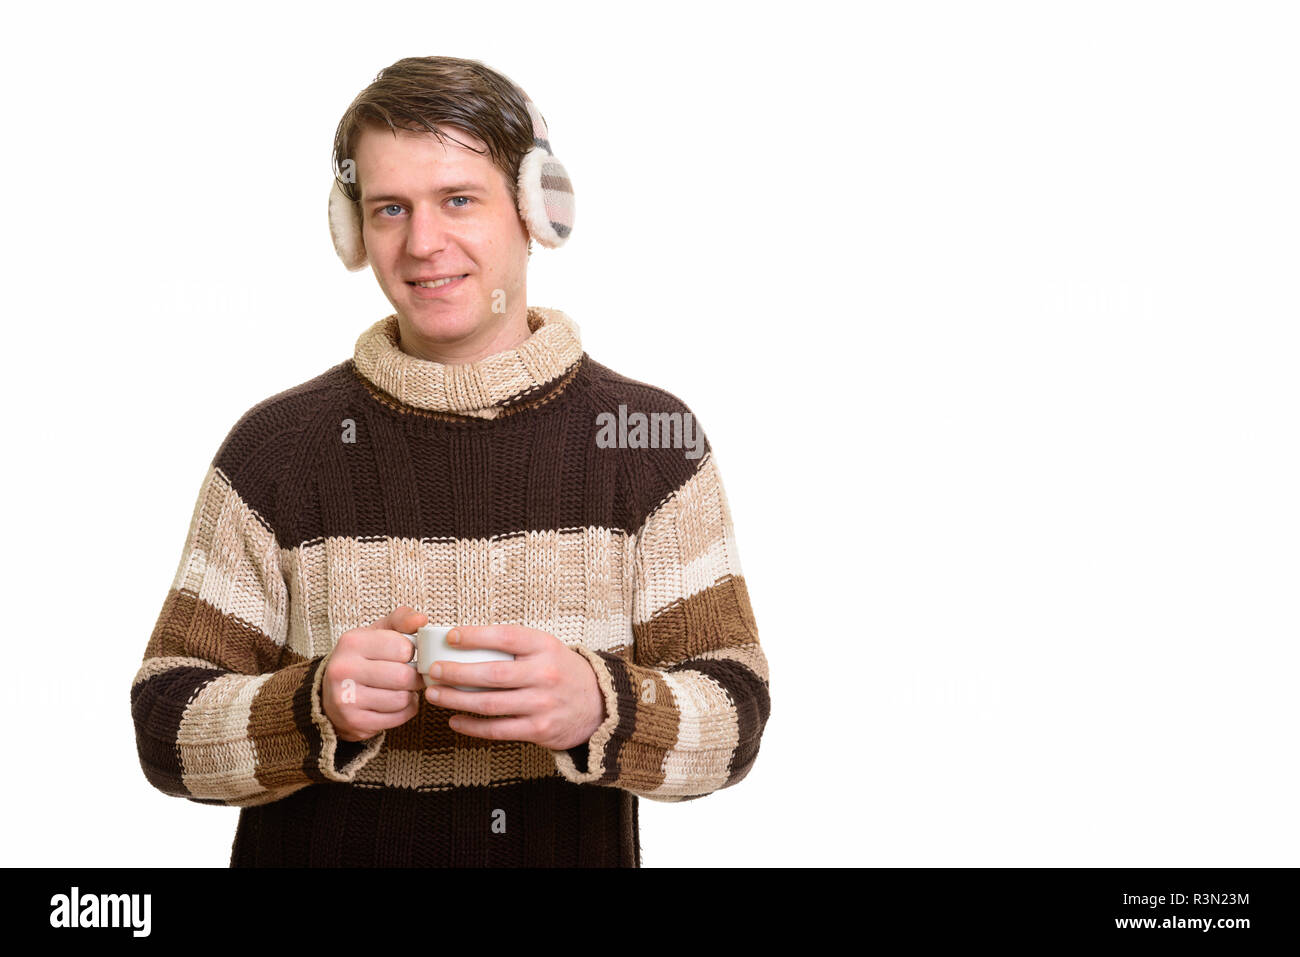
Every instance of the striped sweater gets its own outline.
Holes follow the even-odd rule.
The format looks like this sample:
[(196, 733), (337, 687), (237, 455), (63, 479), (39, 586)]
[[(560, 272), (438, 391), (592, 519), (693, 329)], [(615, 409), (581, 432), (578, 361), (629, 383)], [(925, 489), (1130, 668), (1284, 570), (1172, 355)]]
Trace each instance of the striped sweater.
[[(768, 671), (740, 564), (728, 504), (712, 450), (686, 405), (666, 391), (620, 376), (583, 352), (577, 325), (558, 309), (529, 308), (530, 336), (517, 347), (465, 365), (443, 365), (401, 351), (396, 316), (379, 321), (360, 335), (353, 358), (248, 409), (222, 442), (203, 479), (177, 570), (131, 686), (131, 707), (141, 768), (154, 788), (199, 803), (241, 807), (230, 866), (640, 866), (637, 798), (669, 802), (701, 797), (742, 780), (754, 763), (769, 712)], [(451, 712), (421, 697), (418, 714), (360, 743), (340, 740), (322, 708), (322, 676), (340, 635), (376, 621), (404, 604), (443, 624), (518, 624), (548, 632), (586, 659), (595, 672), (607, 716), (588, 742), (567, 750), (461, 735), (447, 725)]]

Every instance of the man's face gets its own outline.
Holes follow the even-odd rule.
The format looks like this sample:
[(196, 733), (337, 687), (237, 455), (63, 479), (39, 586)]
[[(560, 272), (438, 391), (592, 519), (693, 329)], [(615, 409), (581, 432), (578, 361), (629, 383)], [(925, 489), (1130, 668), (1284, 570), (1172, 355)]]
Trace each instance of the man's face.
[[(445, 347), (468, 349), (499, 338), (507, 322), (523, 322), (528, 237), (507, 181), (486, 152), (478, 154), (454, 141), (441, 142), (429, 132), (417, 133), (367, 127), (359, 138), (354, 155), (362, 195), (360, 207), (365, 248), (376, 279), (399, 316), (404, 346), (420, 352), (421, 340), (435, 351)], [(439, 126), (440, 132), (481, 150), (485, 144), (461, 130)], [(415, 281), (463, 276), (437, 288), (417, 287)]]

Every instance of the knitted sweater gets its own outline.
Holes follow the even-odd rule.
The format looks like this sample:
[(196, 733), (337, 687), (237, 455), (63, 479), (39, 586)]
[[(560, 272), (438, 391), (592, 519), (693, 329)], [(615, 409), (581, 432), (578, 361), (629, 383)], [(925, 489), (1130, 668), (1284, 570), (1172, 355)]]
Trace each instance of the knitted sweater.
[[(584, 353), (576, 324), (557, 309), (528, 309), (529, 337), (517, 347), (469, 364), (445, 365), (401, 352), (396, 315), (379, 321), (360, 335), (353, 358), (253, 406), (233, 425), (202, 480), (180, 562), (132, 685), (131, 702), (139, 759), (148, 782), (166, 794), (241, 809), (230, 866), (280, 865), (505, 866), (640, 866), (637, 798), (670, 802), (697, 798), (740, 781), (751, 770), (769, 713), (768, 671), (741, 568), (728, 504), (713, 453), (697, 423), (695, 447), (671, 447), (660, 412), (694, 418), (673, 394), (614, 373)], [(341, 740), (322, 708), (322, 681), (332, 649), (345, 631), (371, 624), (405, 604), (437, 624), (518, 624), (550, 633), (591, 663), (607, 716), (587, 743), (567, 750), (463, 735), (447, 726), (451, 711), (421, 698), (417, 715), (360, 743)], [(638, 411), (650, 417), (651, 431), (635, 428)]]

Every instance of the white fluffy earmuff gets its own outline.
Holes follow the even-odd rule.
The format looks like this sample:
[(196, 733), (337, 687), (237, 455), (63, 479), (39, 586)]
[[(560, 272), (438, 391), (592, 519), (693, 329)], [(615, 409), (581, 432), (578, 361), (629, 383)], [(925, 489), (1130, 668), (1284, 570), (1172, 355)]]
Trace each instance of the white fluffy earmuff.
[[(558, 248), (569, 238), (574, 222), (574, 201), (572, 185), (566, 170), (552, 152), (546, 124), (532, 101), (521, 91), (534, 127), (534, 146), (521, 160), (518, 182), (518, 209), (530, 237), (547, 248)], [(356, 271), (368, 265), (363, 240), (359, 204), (347, 198), (336, 178), (331, 189), (329, 204), (329, 227), (335, 249), (347, 270)]]
[(345, 195), (336, 179), (330, 194), (329, 207), (329, 227), (336, 252), (348, 270), (355, 271), (367, 266), (367, 258), (363, 241), (359, 207), (359, 203), (352, 201)]
[(518, 182), (519, 209), (530, 235), (545, 247), (556, 248), (564, 244), (571, 232), (574, 220), (573, 189), (567, 172), (551, 151), (546, 124), (534, 104), (525, 96), (526, 104), (534, 124), (534, 146), (521, 161)]

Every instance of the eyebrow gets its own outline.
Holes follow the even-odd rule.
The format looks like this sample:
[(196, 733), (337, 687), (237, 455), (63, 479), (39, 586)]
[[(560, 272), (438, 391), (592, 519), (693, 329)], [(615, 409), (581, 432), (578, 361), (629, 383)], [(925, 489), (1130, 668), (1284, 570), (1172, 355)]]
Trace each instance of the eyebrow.
[[(440, 195), (456, 194), (472, 192), (483, 194), (487, 191), (481, 185), (474, 183), (461, 183), (442, 187), (436, 192)], [(407, 197), (389, 194), (384, 195), (364, 196), (362, 201), (367, 204), (375, 202), (403, 202)]]

